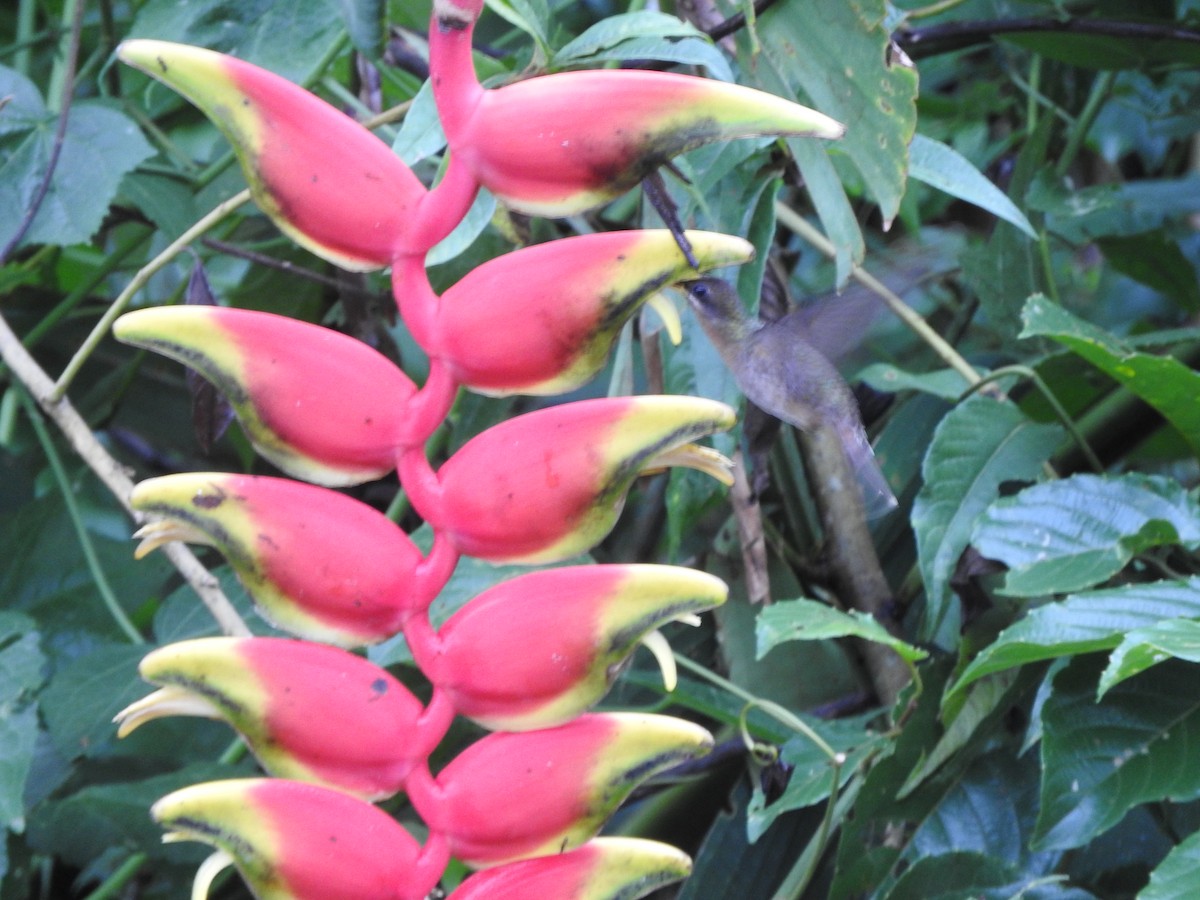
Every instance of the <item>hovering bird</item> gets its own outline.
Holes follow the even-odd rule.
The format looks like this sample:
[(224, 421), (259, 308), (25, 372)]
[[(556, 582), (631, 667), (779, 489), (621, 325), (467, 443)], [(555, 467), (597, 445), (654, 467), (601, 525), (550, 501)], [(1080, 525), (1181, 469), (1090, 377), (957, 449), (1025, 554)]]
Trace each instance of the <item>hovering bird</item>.
[(700, 323), (748, 399), (768, 413), (808, 433), (825, 424), (837, 433), (859, 484), (868, 518), (878, 518), (897, 506), (896, 499), (881, 470), (870, 446), (854, 395), (832, 362), (810, 342), (804, 311), (797, 310), (769, 323), (748, 315), (734, 287), (719, 278), (707, 277), (682, 283)]

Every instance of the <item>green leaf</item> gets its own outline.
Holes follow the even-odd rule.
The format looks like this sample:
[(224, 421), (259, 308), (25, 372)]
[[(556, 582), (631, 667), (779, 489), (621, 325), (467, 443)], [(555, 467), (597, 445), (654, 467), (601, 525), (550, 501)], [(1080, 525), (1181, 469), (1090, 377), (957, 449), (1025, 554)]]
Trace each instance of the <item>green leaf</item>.
[(1081, 244), (1103, 237), (1139, 235), (1159, 228), (1167, 223), (1191, 215), (1200, 205), (1200, 176), (1193, 174), (1177, 179), (1144, 179), (1128, 183), (1099, 185), (1080, 188), (1057, 177), (1049, 170), (1042, 170), (1034, 179), (1026, 196), (1027, 208), (1045, 213), (1046, 227), (1072, 243)]
[(1163, 582), (1082, 593), (1034, 609), (1023, 619), (1008, 627), (966, 667), (947, 695), (948, 700), (973, 682), (988, 674), (1010, 668), (1064, 656), (1094, 652), (1118, 647), (1126, 633), (1171, 619), (1200, 617), (1200, 581), (1199, 577), (1182, 582)]
[(73, 866), (84, 866), (111, 848), (122, 848), (130, 852), (145, 852), (153, 859), (178, 861), (197, 857), (197, 847), (163, 842), (161, 829), (149, 815), (149, 807), (166, 794), (192, 784), (248, 775), (246, 767), (236, 768), (203, 762), (169, 774), (132, 781), (88, 785), (67, 797), (42, 804), (30, 819), (30, 844), (44, 852), (56, 853)]
[(70, 759), (99, 753), (116, 738), (112, 722), (116, 713), (145, 693), (145, 686), (137, 674), (137, 666), (144, 655), (152, 648), (148, 645), (102, 646), (75, 659), (71, 664), (56, 672), (41, 695), (41, 707), (50, 735), (59, 751)]
[(295, 0), (281, 4), (273, 0), (247, 0), (215, 6), (205, 3), (180, 3), (176, 0), (148, 0), (139, 10), (127, 36), (133, 38), (153, 38), (201, 46), (233, 55), (277, 73), (297, 83), (310, 83), (319, 73), (319, 68), (344, 34), (342, 16), (337, 0)]
[(431, 250), (426, 259), (427, 265), (431, 266), (450, 261), (466, 251), (491, 222), (497, 206), (495, 197), (489, 192), (481, 188), (466, 215), (448, 236)]
[(187, 183), (181, 179), (155, 173), (136, 171), (125, 176), (120, 185), (120, 199), (131, 204), (140, 211), (170, 239), (178, 238), (199, 219), (203, 212), (196, 205), (195, 196)]
[(35, 745), (39, 730), (37, 704), (26, 702), (29, 696), (43, 681), (43, 669), (46, 662), (39, 645), (39, 636), (33, 620), (18, 613), (0, 611), (0, 827), (18, 832), (24, 829), (24, 791), (33, 761)]
[(825, 148), (815, 142), (799, 138), (788, 138), (787, 143), (803, 176), (805, 185), (827, 236), (835, 248), (836, 283), (840, 287), (848, 282), (854, 265), (861, 263), (865, 257), (866, 247), (861, 228), (842, 181)]
[(1179, 803), (1200, 797), (1200, 768), (1195, 765), (1195, 747), (1200, 738), (1200, 667), (1172, 663), (1159, 666), (1114, 687), (1099, 704), (1094, 700), (1101, 659), (1076, 660), (1056, 677), (1053, 690), (1042, 709), (1043, 730), (1042, 751), (1043, 779), (1040, 810), (1034, 844), (1036, 849), (1067, 849), (1082, 846), (1117, 823), (1132, 808), (1143, 803), (1170, 799)]
[(636, 38), (653, 37), (664, 39), (674, 37), (703, 37), (703, 33), (690, 24), (676, 16), (654, 11), (644, 10), (605, 17), (588, 28), (580, 35), (558, 50), (554, 58), (555, 63), (560, 64), (567, 60), (587, 57), (612, 48), (624, 41)]
[[(97, 103), (77, 103), (71, 108), (61, 152), (48, 189), (22, 243), (64, 245), (87, 241), (99, 227), (124, 175), (155, 152), (132, 120), (121, 113)], [(25, 135), (11, 152), (0, 148), (0, 209), (28, 210), (49, 166), (55, 130), (48, 122)], [(21, 216), (8, 214), (0, 223), (0, 247), (15, 235)], [(104, 159), (104, 166), (95, 165), (96, 159)]]
[(970, 161), (948, 145), (920, 134), (914, 134), (909, 147), (909, 175), (935, 188), (988, 211), (1015, 226), (1035, 241), (1037, 236), (1028, 220), (1012, 201), (978, 170)]
[(1114, 269), (1152, 288), (1192, 312), (1200, 311), (1200, 283), (1197, 278), (1197, 270), (1183, 253), (1178, 242), (1170, 237), (1161, 228), (1144, 233), (1127, 236), (1112, 236), (1099, 239), (1098, 244), (1106, 259)]
[(45, 125), (49, 115), (37, 86), (22, 74), (6, 66), (0, 66), (0, 97), (4, 97), (6, 102), (0, 117), (0, 136), (31, 130)]
[(0, 611), (0, 709), (16, 704), (41, 685), (43, 678), (42, 671), (46, 661), (39, 648), (39, 637), (34, 620), (24, 615), (8, 611)]
[(1016, 873), (1013, 867), (1003, 861), (982, 853), (960, 851), (918, 859), (900, 878), (888, 896), (889, 900), (982, 900), (990, 896), (989, 889), (1005, 886), (1012, 882)]
[(0, 825), (5, 829), (19, 833), (25, 828), (24, 794), (26, 785), (34, 759), (36, 743), (39, 731), (37, 704), (30, 704), (17, 710), (5, 709), (0, 717)]
[(1190, 548), (1200, 543), (1200, 508), (1179, 483), (1159, 476), (1131, 474), (1114, 477), (1080, 475), (1050, 483), (1035, 485), (991, 505), (976, 524), (971, 541), (981, 554), (1009, 566), (1001, 593), (1026, 597), (1075, 591), (1101, 583), (1120, 571), (1135, 555), (1155, 546), (1181, 544)]
[(844, 612), (823, 603), (805, 599), (775, 602), (760, 613), (757, 622), (757, 652), (760, 659), (781, 642), (823, 640), (842, 637), (857, 637), (889, 646), (910, 663), (926, 658), (927, 652), (891, 635), (876, 618), (856, 610)]
[(538, 46), (539, 54), (543, 60), (548, 57), (550, 45), (549, 39), (550, 17), (546, 0), (487, 0), (487, 5), (502, 18), (531, 36)]
[(1179, 843), (1162, 861), (1151, 874), (1149, 883), (1137, 896), (1137, 900), (1190, 900), (1200, 895), (1200, 832), (1196, 832)]
[(795, 95), (801, 91), (813, 107), (847, 125), (847, 134), (837, 143), (834, 152), (846, 155), (861, 174), (886, 223), (895, 217), (904, 194), (908, 163), (908, 147), (916, 129), (917, 71), (901, 64), (888, 64), (890, 35), (885, 25), (887, 7), (883, 0), (789, 2), (776, 4), (757, 19), (762, 51), (760, 60), (742, 60), (747, 72), (767, 69)]
[(950, 761), (969, 759), (970, 765), (952, 780), (938, 786), (931, 783), (929, 789), (940, 793), (940, 799), (920, 823), (901, 859), (901, 864), (915, 864), (924, 858), (962, 852), (983, 854), (1001, 860), (1014, 867), (1014, 872), (1032, 876), (1043, 875), (1055, 862), (1055, 855), (1033, 853), (1028, 842), (1035, 823), (1041, 772), (1035, 753), (1017, 757), (1005, 736), (1006, 729), (1002, 716), (993, 717), (986, 735), (981, 736), (980, 744), (987, 749), (983, 753), (971, 745)]
[[(211, 614), (189, 585), (183, 583), (162, 602), (153, 619), (153, 631), (157, 642), (163, 645), (193, 638), (220, 635), (220, 629)], [(279, 631), (263, 620), (254, 608), (252, 600), (227, 564), (209, 570), (253, 634), (267, 636), (283, 636), (284, 632)]]
[(370, 58), (377, 58), (382, 50), (384, 35), (385, 3), (381, 0), (338, 0), (338, 5), (344, 25), (355, 48)]
[(875, 389), (885, 393), (894, 393), (900, 391), (917, 391), (952, 401), (956, 400), (966, 391), (969, 386), (962, 374), (955, 370), (947, 368), (925, 373), (913, 373), (899, 368), (889, 363), (873, 363), (860, 370), (859, 378)]
[(410, 167), (422, 160), (441, 151), (447, 144), (434, 101), (431, 81), (426, 80), (416, 94), (392, 145), (393, 151)]
[(1053, 339), (1100, 369), (1159, 411), (1179, 432), (1196, 454), (1200, 455), (1200, 404), (1195, 401), (1200, 395), (1200, 375), (1175, 358), (1133, 351), (1109, 333), (1073, 315), (1040, 294), (1029, 297), (1023, 312), (1024, 328), (1019, 337), (1045, 336)]
[(745, 822), (750, 793), (743, 779), (738, 782), (724, 810), (720, 812), (695, 856), (693, 872), (680, 889), (677, 900), (741, 900), (770, 897), (794, 864), (796, 851), (815, 825), (800, 814), (783, 817), (760, 840), (752, 844), (747, 840)]
[[(914, 706), (908, 710), (904, 728), (886, 747), (864, 778), (851, 816), (843, 820), (836, 856), (836, 868), (832, 884), (827, 893), (829, 900), (849, 900), (865, 896), (886, 896), (879, 886), (886, 883), (905, 848), (907, 842), (941, 801), (969, 762), (965, 755), (957, 755), (946, 768), (920, 789), (901, 800), (895, 795), (907, 776), (917, 765), (938, 733), (938, 697), (949, 670), (948, 659), (925, 664), (921, 669), (924, 691), (912, 697)], [(878, 835), (895, 835), (895, 840), (880, 841)]]
[(653, 36), (626, 40), (610, 49), (597, 52), (586, 60), (589, 65), (606, 62), (637, 60), (658, 60), (684, 65), (703, 66), (711, 77), (723, 81), (730, 82), (734, 80), (733, 72), (727, 60), (718, 49), (705, 38), (697, 37), (688, 37), (672, 40), (664, 40)]
[[(781, 795), (768, 804), (761, 788), (756, 785), (747, 811), (746, 824), (748, 841), (756, 843), (782, 814), (814, 805), (829, 797), (833, 783), (830, 759), (814, 742), (804, 735), (797, 735), (786, 742), (780, 752), (780, 762), (790, 767), (787, 784)], [(839, 773), (839, 789), (844, 786), (885, 739), (882, 735), (868, 731), (864, 721), (844, 720), (827, 722), (806, 718), (806, 722), (836, 751), (845, 755)]]
[(1061, 441), (1062, 431), (1056, 426), (1037, 424), (1026, 418), (1016, 406), (977, 394), (950, 412), (936, 429), (922, 468), (924, 483), (913, 505), (912, 522), (916, 537), (919, 563), (926, 587), (927, 607), (919, 632), (920, 640), (953, 643), (956, 631), (948, 580), (967, 545), (975, 520), (997, 496), (1002, 482), (1014, 480), (1033, 480), (1039, 475), (1041, 466)]
[(1099, 691), (1101, 696), (1118, 683), (1170, 658), (1176, 658), (1200, 664), (1200, 622), (1193, 619), (1169, 619), (1128, 632), (1111, 656), (1107, 667), (1100, 680)]
[(977, 734), (984, 723), (1009, 710), (1012, 704), (1012, 689), (1017, 680), (1014, 673), (1002, 673), (974, 686), (969, 695), (952, 717), (947, 714), (945, 731), (932, 749), (908, 777), (897, 793), (898, 798), (903, 799), (927, 779), (952, 757), (961, 751)]

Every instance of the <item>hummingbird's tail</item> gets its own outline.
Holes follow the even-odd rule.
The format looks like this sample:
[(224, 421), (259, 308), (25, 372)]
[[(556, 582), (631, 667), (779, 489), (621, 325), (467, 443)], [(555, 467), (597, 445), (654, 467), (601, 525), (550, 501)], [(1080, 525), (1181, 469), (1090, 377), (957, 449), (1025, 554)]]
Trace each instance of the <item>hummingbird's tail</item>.
[(875, 456), (863, 427), (858, 422), (848, 423), (845, 429), (851, 433), (842, 433), (842, 442), (863, 496), (865, 509), (868, 520), (879, 518), (897, 508), (898, 502), (885, 477)]

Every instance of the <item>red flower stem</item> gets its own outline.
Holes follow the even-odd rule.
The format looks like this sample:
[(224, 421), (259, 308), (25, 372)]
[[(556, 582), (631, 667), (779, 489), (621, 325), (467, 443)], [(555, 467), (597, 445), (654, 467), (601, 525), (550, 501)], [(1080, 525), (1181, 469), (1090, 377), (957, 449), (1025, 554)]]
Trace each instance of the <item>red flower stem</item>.
[(423, 888), (427, 885), (426, 894), (431, 895), (444, 873), (450, 859), (450, 849), (446, 837), (441, 833), (431, 829), (416, 860), (415, 869), (418, 874), (414, 881), (418, 881)]
[[(434, 528), (436, 533), (442, 526), (444, 518), (442, 511), (444, 490), (437, 475), (428, 461), (423, 446), (416, 444), (401, 448), (398, 454), (397, 469), (401, 483), (418, 514)], [(435, 536), (434, 548), (436, 551), (438, 540)], [(435, 554), (431, 551), (430, 560)]]
[(430, 362), (429, 375), (423, 387), (409, 399), (399, 443), (402, 448), (421, 447), (445, 420), (455, 400), (459, 385), (443, 362), (434, 357)]
[(454, 4), (448, 4), (447, 15), (439, 15), (436, 2), (429, 34), (430, 71), (435, 99), (444, 130), (448, 136), (458, 134), (475, 113), (475, 108), (484, 97), (484, 89), (477, 78), (472, 53), (472, 40), (477, 10), (453, 9)]
[[(453, 722), (457, 712), (449, 694), (438, 688), (435, 683), (430, 702), (416, 722), (414, 750), (426, 761), (445, 736)], [(425, 768), (428, 762), (420, 764), (419, 768)], [(414, 643), (409, 639), (410, 649)], [(408, 640), (408, 632), (406, 628), (405, 633)], [(424, 667), (417, 665), (424, 672)]]
[(442, 693), (438, 688), (438, 658), (441, 652), (441, 638), (432, 626), (427, 612), (416, 614), (409, 618), (404, 625), (403, 632), (410, 651), (417, 667), (434, 686), (434, 694), (429, 707), (432, 707)]
[(419, 345), (432, 351), (437, 347), (436, 317), (441, 300), (430, 285), (424, 263), (424, 255), (409, 254), (397, 257), (392, 264), (392, 288), (398, 310), (406, 325)]
[(420, 201), (408, 237), (408, 245), (427, 251), (449, 235), (465, 217), (481, 187), (469, 167), (456, 164), (455, 159), (451, 156), (441, 179)]
[(405, 784), (405, 793), (418, 815), (430, 830), (427, 846), (433, 844), (436, 839), (444, 840), (443, 832), (444, 824), (443, 817), (438, 814), (442, 808), (442, 798), (443, 790), (434, 777), (429, 767), (428, 757), (411, 770)]

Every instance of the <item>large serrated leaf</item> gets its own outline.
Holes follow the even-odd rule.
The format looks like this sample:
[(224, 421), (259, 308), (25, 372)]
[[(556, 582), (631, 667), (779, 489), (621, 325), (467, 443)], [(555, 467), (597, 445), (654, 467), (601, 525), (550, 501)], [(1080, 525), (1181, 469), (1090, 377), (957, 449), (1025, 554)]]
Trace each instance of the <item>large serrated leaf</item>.
[(762, 61), (750, 61), (750, 66), (769, 67), (793, 93), (802, 92), (814, 107), (847, 125), (847, 133), (837, 146), (858, 168), (886, 223), (894, 219), (904, 194), (908, 165), (908, 147), (916, 128), (917, 70), (889, 60), (889, 35), (884, 24), (888, 6), (881, 0), (817, 0), (813, 2), (787, 2), (776, 4), (758, 19)]
[(977, 394), (950, 412), (936, 429), (922, 468), (924, 483), (913, 506), (912, 523), (916, 535), (919, 563), (926, 587), (927, 605), (919, 633), (920, 639), (952, 644), (957, 630), (953, 620), (949, 579), (968, 541), (976, 519), (998, 495), (1001, 483), (1012, 480), (1034, 480), (1039, 474), (1041, 466), (1061, 440), (1061, 428), (1032, 422), (1015, 406)]
[(1097, 704), (1095, 695), (1102, 659), (1078, 659), (1060, 673), (1042, 710), (1043, 734), (1041, 749), (1043, 772), (1040, 810), (1034, 844), (1038, 849), (1068, 849), (1084, 845), (1120, 821), (1129, 810), (1142, 803), (1169, 799), (1180, 802), (1200, 797), (1200, 767), (1195, 766), (1195, 747), (1200, 740), (1200, 667), (1177, 662), (1159, 666), (1116, 686)]
[[(72, 107), (58, 161), (46, 193), (22, 243), (62, 245), (85, 242), (97, 231), (124, 175), (155, 153), (133, 121), (122, 113), (97, 103), (79, 103)], [(0, 208), (18, 212), (29, 208), (48, 168), (54, 139), (54, 127), (33, 128), (8, 152), (0, 148)], [(0, 247), (6, 244), (15, 234), (22, 217), (8, 214), (0, 222)], [(97, 159), (105, 160), (102, 166), (95, 165)]]
[(1107, 650), (1118, 646), (1126, 633), (1170, 619), (1200, 617), (1200, 577), (1181, 582), (1164, 582), (1083, 593), (1038, 608), (1005, 630), (969, 664), (947, 693), (948, 700), (985, 675), (1006, 669), (1063, 656)]
[(295, 0), (280, 4), (272, 0), (243, 0), (214, 7), (203, 3), (181, 3), (176, 0), (149, 0), (139, 8), (128, 37), (161, 39), (201, 46), (227, 53), (268, 69), (296, 82), (307, 83), (318, 74), (317, 67), (326, 62), (329, 53), (343, 35), (343, 20), (337, 0)]
[(976, 525), (970, 542), (987, 558), (1004, 562), (1009, 568), (1001, 593), (1026, 597), (1075, 591), (1098, 584), (1120, 571), (1135, 555), (1155, 546), (1177, 544), (1193, 547), (1200, 541), (1200, 507), (1177, 482), (1161, 477), (1130, 474), (1117, 477), (1079, 475), (1056, 482), (1036, 485), (992, 504)]
[(137, 675), (138, 663), (150, 648), (144, 645), (101, 646), (88, 654), (80, 657), (54, 675), (41, 695), (41, 707), (49, 732), (60, 753), (71, 759), (98, 753), (115, 738), (113, 719), (116, 713), (144, 694), (144, 685)]
[(776, 602), (759, 613), (756, 628), (758, 658), (762, 658), (774, 647), (784, 642), (819, 640), (844, 637), (856, 637), (886, 645), (910, 663), (926, 658), (929, 653), (891, 635), (878, 620), (867, 614), (855, 610), (844, 612), (819, 602), (805, 599)]
[(1191, 900), (1200, 895), (1200, 832), (1192, 834), (1176, 846), (1163, 860), (1151, 874), (1149, 883), (1137, 896), (1137, 900)]
[(1159, 411), (1179, 432), (1196, 454), (1200, 456), (1200, 375), (1175, 358), (1133, 351), (1111, 334), (1075, 316), (1039, 293), (1029, 298), (1022, 313), (1024, 328), (1019, 337), (1043, 336), (1050, 337), (1100, 369)]

